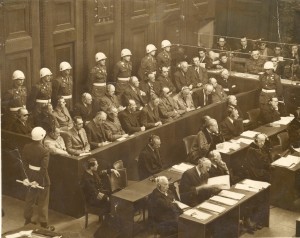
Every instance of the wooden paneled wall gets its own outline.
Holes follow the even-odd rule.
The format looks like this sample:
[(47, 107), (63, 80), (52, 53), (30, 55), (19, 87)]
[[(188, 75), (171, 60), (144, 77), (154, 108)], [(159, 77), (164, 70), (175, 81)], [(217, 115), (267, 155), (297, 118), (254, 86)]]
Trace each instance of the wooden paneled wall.
[[(246, 28), (255, 37), (265, 34), (268, 25), (267, 14), (270, 0), (155, 0), (37, 0), (0, 0), (0, 8), (3, 13), (3, 20), (1, 24), (3, 33), (0, 37), (0, 72), (2, 80), (2, 94), (12, 86), (11, 74), (14, 70), (19, 69), (25, 73), (26, 79), (25, 83), (29, 91), (32, 85), (39, 81), (39, 68), (48, 67), (53, 73), (55, 77), (59, 71), (59, 65), (61, 61), (69, 61), (73, 68), (74, 88), (74, 96), (78, 101), (80, 93), (85, 90), (90, 68), (95, 64), (94, 54), (100, 50), (107, 55), (108, 77), (111, 77), (114, 64), (120, 60), (120, 52), (122, 48), (129, 48), (133, 54), (133, 73), (137, 72), (141, 58), (145, 55), (145, 46), (152, 42), (160, 51), (160, 42), (165, 38), (176, 44), (197, 45), (199, 36), (195, 33), (210, 22), (212, 32), (225, 34), (237, 36), (243, 35)], [(188, 51), (194, 49), (189, 47)]]

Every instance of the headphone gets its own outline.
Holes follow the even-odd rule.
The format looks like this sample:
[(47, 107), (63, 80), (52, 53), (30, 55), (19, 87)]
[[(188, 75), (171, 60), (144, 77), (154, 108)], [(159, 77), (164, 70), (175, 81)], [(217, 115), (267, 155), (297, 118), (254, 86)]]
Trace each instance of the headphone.
[(154, 139), (158, 137), (157, 135), (151, 134), (149, 138), (149, 143), (152, 144), (154, 143)]
[(266, 141), (268, 138), (265, 134), (261, 133), (257, 133), (254, 137), (254, 141), (257, 142), (258, 142), (258, 137), (259, 135), (263, 135), (265, 138)]

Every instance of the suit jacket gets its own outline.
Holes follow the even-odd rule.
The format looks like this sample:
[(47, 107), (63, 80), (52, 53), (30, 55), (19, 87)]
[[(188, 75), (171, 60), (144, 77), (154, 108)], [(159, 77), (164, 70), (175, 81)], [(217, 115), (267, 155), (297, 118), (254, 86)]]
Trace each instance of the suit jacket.
[(197, 67), (193, 66), (188, 68), (188, 74), (191, 79), (193, 86), (196, 87), (198, 83), (202, 83), (202, 85), (208, 83), (208, 74), (206, 69), (201, 67), (195, 68)]
[(189, 74), (187, 72), (185, 73), (180, 70), (179, 70), (174, 73), (174, 83), (176, 87), (177, 92), (180, 92), (182, 88), (182, 87), (191, 85), (192, 83), (192, 81)]
[(263, 121), (265, 124), (274, 122), (275, 121), (280, 120), (280, 117), (281, 115), (279, 110), (276, 110), (271, 107), (272, 106), (268, 104), (267, 106), (262, 108), (261, 111), (261, 117)]
[(212, 102), (214, 103), (222, 101), (226, 99), (227, 97), (227, 95), (224, 90), (222, 86), (218, 84), (217, 85), (212, 93)]
[(109, 108), (116, 107), (117, 109), (121, 106), (120, 105), (119, 101), (116, 95), (110, 96), (106, 94), (104, 96), (100, 98), (99, 103), (100, 110), (105, 111), (103, 112), (107, 112)]
[(161, 121), (158, 110), (158, 107), (151, 108), (150, 105), (146, 105), (142, 110), (140, 114), (140, 124), (146, 127), (146, 129), (149, 129), (155, 127), (155, 123)]
[(208, 105), (212, 103), (212, 96), (211, 94), (206, 96), (204, 92), (204, 89), (200, 89), (202, 90), (198, 90), (193, 93), (193, 97), (196, 107), (199, 107), (197, 106), (203, 107)]
[(226, 141), (229, 140), (233, 139), (235, 137), (239, 136), (243, 131), (243, 123), (239, 120), (234, 120), (232, 123), (228, 117), (227, 117), (221, 122), (220, 127), (220, 129), (224, 138)]
[(160, 94), (157, 94), (157, 85), (153, 84), (152, 85), (152, 89), (151, 87), (147, 81), (142, 81), (139, 86), (140, 90), (141, 90), (146, 93), (146, 96), (144, 97), (143, 98), (146, 103), (148, 103), (150, 101), (151, 97), (152, 94), (156, 95), (156, 96)]
[[(22, 152), (22, 159), (24, 167), (26, 171), (26, 175), (24, 172), (23, 176), (24, 180), (28, 175), (28, 178), (30, 182), (35, 181), (41, 186), (50, 186), (50, 179), (48, 174), (49, 156), (49, 152), (41, 143), (37, 141), (34, 141), (30, 143), (25, 145)], [(33, 170), (28, 167), (31, 166), (40, 167), (40, 171)]]
[(73, 126), (68, 132), (66, 138), (66, 146), (68, 153), (72, 154), (73, 155), (78, 155), (84, 152), (85, 151), (90, 151), (90, 144), (89, 144), (85, 130), (83, 128), (79, 130), (79, 133)]
[(86, 126), (86, 132), (88, 140), (92, 148), (92, 149), (97, 148), (98, 148), (98, 144), (104, 142), (108, 140), (107, 134), (104, 128), (104, 124), (98, 125), (97, 126), (93, 119)]
[(75, 105), (73, 112), (73, 116), (80, 116), (82, 117), (84, 124), (87, 121), (91, 121), (93, 119), (94, 115), (95, 114), (93, 109), (94, 109), (92, 104), (86, 106), (81, 102), (76, 104)]
[(145, 102), (142, 96), (139, 88), (135, 88), (136, 90), (136, 91), (129, 85), (128, 85), (124, 92), (123, 97), (122, 104), (125, 106), (127, 106), (130, 99), (132, 99), (136, 102), (137, 108), (139, 108), (145, 106)]
[(200, 177), (195, 166), (182, 174), (182, 176), (179, 187), (179, 191), (181, 199), (182, 202), (192, 207), (196, 206), (210, 197), (210, 194), (208, 190), (201, 190), (197, 192), (196, 187), (206, 184), (207, 184), (208, 179), (209, 175), (207, 174), (201, 174)]
[(119, 138), (122, 137), (123, 134), (125, 134), (124, 130), (122, 128), (120, 123), (118, 119), (116, 120), (119, 122), (115, 122), (111, 120), (108, 118), (104, 123), (103, 125), (106, 132), (107, 138), (108, 136), (109, 141), (114, 141)]
[(217, 80), (218, 84), (222, 86), (225, 93), (229, 95), (236, 94), (238, 93), (238, 89), (236, 84), (234, 83), (232, 78), (230, 77), (226, 80), (221, 77), (220, 76)]
[(157, 81), (155, 81), (159, 83), (159, 86), (160, 90), (164, 87), (168, 87), (170, 90), (170, 92), (175, 93), (176, 91), (176, 89), (171, 79), (169, 78), (171, 77), (168, 77), (166, 78), (161, 75), (157, 78)]
[(285, 65), (284, 67), (284, 62), (278, 62), (278, 64), (276, 68), (275, 70), (274, 68), (274, 72), (282, 78), (284, 78), (284, 69)]
[(179, 108), (177, 104), (173, 98), (169, 96), (167, 97), (161, 97), (160, 99), (160, 103), (158, 106), (160, 118), (163, 120), (174, 119), (178, 118), (179, 116), (185, 112), (185, 110), (179, 110)]
[(205, 63), (205, 68), (207, 69), (211, 69), (213, 66), (212, 61), (209, 57), (205, 56), (204, 58), (200, 58), (200, 63)]
[(192, 96), (190, 95), (187, 96), (185, 100), (183, 98), (181, 93), (178, 93), (178, 94), (174, 96), (174, 99), (177, 104), (177, 105), (179, 109), (179, 110), (186, 111), (187, 108), (194, 109), (195, 109), (195, 108)]
[(222, 161), (222, 164), (216, 164), (212, 163), (211, 167), (208, 173), (209, 173), (209, 177), (215, 177), (225, 175), (229, 175), (229, 171), (225, 162)]
[(297, 120), (297, 118), (294, 118), (288, 125), (287, 129), (289, 136), (290, 143), (300, 142), (300, 120)]
[(137, 114), (136, 112), (131, 113), (127, 110), (129, 109), (125, 109), (125, 110), (119, 113), (119, 119), (122, 126), (122, 127), (126, 133), (131, 134), (141, 131), (141, 127), (139, 121), (138, 123)]
[(31, 133), (32, 129), (32, 128), (28, 121), (25, 124), (25, 125), (18, 119), (16, 119), (12, 125), (11, 129), (13, 132), (25, 135), (29, 135)]
[(160, 150), (153, 150), (148, 143), (141, 152), (139, 156), (138, 163), (138, 168), (140, 180), (142, 180), (163, 170), (163, 166), (159, 151)]

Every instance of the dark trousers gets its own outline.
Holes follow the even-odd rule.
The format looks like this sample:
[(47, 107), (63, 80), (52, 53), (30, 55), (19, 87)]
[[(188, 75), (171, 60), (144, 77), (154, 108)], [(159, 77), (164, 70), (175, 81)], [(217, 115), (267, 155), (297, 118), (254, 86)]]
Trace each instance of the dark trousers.
[(24, 217), (27, 220), (31, 220), (33, 213), (33, 207), (36, 201), (37, 201), (38, 205), (38, 218), (39, 222), (43, 223), (47, 223), (48, 221), (48, 213), (49, 197), (50, 187), (48, 186), (43, 189), (35, 188), (29, 188), (27, 192), (25, 200)]

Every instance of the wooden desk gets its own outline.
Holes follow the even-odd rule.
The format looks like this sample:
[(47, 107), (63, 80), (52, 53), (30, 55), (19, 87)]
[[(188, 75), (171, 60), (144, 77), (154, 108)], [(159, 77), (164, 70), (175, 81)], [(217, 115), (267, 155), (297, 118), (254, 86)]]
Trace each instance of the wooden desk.
[[(156, 188), (156, 184), (154, 181), (150, 181), (151, 177), (144, 180), (135, 183), (112, 195), (111, 198), (111, 211), (113, 211), (120, 220), (122, 231), (122, 237), (132, 237), (136, 234), (139, 229), (139, 224), (134, 222), (134, 214), (136, 210), (136, 206), (141, 203), (145, 205), (147, 197)], [(181, 179), (182, 173), (177, 172), (169, 170), (165, 170), (156, 175), (159, 176), (165, 176), (170, 179), (169, 182), (173, 183)]]
[[(195, 237), (199, 238), (212, 237), (238, 237), (240, 233), (240, 226), (239, 222), (242, 218), (241, 212), (247, 204), (253, 202), (253, 199), (257, 199), (259, 197), (268, 199), (270, 188), (264, 189), (256, 193), (236, 189), (232, 187), (229, 191), (245, 194), (245, 197), (241, 199), (238, 203), (232, 206), (220, 205), (226, 208), (226, 210), (219, 214), (212, 213), (212, 212), (201, 210), (201, 208), (195, 208), (201, 211), (211, 214), (212, 216), (206, 220), (200, 220), (187, 215), (183, 214), (179, 217), (178, 232), (178, 238), (191, 238)], [(266, 201), (265, 206), (266, 212), (262, 220), (264, 226), (269, 227), (269, 203), (270, 202)], [(212, 201), (209, 202), (213, 203)]]
[(300, 192), (300, 162), (295, 167), (291, 168), (287, 168), (278, 166), (272, 166), (271, 171), (271, 197), (270, 195), (271, 204), (277, 207), (281, 208), (296, 211), (294, 210), (300, 211), (300, 202), (299, 198)]

